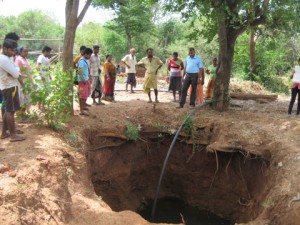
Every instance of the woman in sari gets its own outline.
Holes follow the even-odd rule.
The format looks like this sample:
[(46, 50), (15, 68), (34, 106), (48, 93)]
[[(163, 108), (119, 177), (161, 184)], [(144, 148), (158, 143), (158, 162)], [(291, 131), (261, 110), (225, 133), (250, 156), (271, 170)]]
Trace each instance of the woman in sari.
[(104, 82), (103, 95), (102, 99), (106, 101), (114, 101), (114, 89), (116, 77), (116, 69), (112, 62), (112, 55), (107, 55), (106, 57), (106, 61), (103, 66), (104, 68), (105, 75), (104, 76)]
[(19, 79), (21, 80), (19, 84), (19, 88), (20, 92), (19, 93), (19, 97), (21, 109), (22, 114), (21, 112), (22, 119), (21, 123), (26, 123), (27, 121), (26, 116), (26, 112), (29, 112), (30, 108), (30, 99), (29, 94), (25, 92), (21, 84), (22, 82), (22, 84), (28, 79), (32, 79), (31, 72), (31, 68), (29, 63), (27, 59), (28, 54), (28, 50), (26, 46), (22, 46), (17, 49), (17, 54), (15, 57), (15, 64), (19, 67), (21, 74)]
[(206, 71), (206, 74), (210, 76), (206, 91), (206, 99), (208, 100), (212, 98), (213, 97), (214, 87), (216, 76), (217, 62), (217, 58), (213, 58), (213, 64), (208, 67)]

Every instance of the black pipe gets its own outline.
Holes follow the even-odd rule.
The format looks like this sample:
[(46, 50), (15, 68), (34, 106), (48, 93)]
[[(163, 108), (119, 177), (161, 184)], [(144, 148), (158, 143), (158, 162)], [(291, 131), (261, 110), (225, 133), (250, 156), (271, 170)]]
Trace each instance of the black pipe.
[(212, 101), (208, 101), (203, 104), (199, 106), (195, 107), (195, 109), (191, 111), (182, 123), (178, 129), (176, 133), (170, 146), (164, 161), (160, 176), (157, 188), (151, 213), (151, 219), (153, 222), (154, 218), (155, 212), (159, 193), (161, 184), (165, 170), (166, 167), (171, 153), (178, 136), (180, 132), (188, 118), (195, 114), (196, 111), (202, 108), (203, 108), (211, 103), (212, 103)]

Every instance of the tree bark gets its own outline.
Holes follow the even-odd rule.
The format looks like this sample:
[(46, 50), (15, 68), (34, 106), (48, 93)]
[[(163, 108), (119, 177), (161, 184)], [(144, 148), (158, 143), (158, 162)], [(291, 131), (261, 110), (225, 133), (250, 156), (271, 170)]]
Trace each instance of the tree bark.
[(250, 49), (250, 66), (249, 77), (252, 82), (254, 79), (254, 75), (256, 71), (255, 72), (256, 68), (256, 59), (255, 48), (256, 44), (255, 39), (255, 33), (252, 31), (251, 30), (250, 37), (250, 44), (249, 42), (250, 46), (249, 45)]
[(127, 38), (128, 50), (129, 52), (132, 47), (132, 38), (130, 32), (126, 32)]
[(237, 0), (228, 1), (218, 0), (212, 0), (211, 2), (212, 6), (216, 11), (217, 22), (218, 26), (219, 50), (219, 60), (217, 70), (217, 76), (214, 89), (214, 96), (212, 106), (215, 110), (222, 111), (227, 110), (229, 106), (229, 85), (234, 53), (234, 48), (237, 37), (242, 33), (249, 27), (255, 27), (266, 22), (266, 14), (269, 4), (269, 0), (263, 0), (261, 3), (261, 7), (257, 8), (256, 4), (254, 4), (255, 9), (254, 12), (255, 19), (252, 19), (251, 14), (246, 22), (242, 23), (237, 23), (234, 27), (232, 24), (232, 15), (228, 12), (228, 8), (226, 4), (229, 4), (229, 8), (232, 14), (238, 16), (238, 11), (234, 11), (238, 2)]
[(217, 72), (217, 76), (215, 84), (214, 93), (214, 101), (212, 105), (214, 109), (220, 111), (224, 111), (228, 109), (229, 105), (229, 85), (231, 73), (233, 59), (235, 42), (238, 35), (233, 33), (230, 33), (229, 26), (227, 26), (223, 10), (221, 6), (217, 8), (218, 24), (219, 49), (219, 56)]
[(73, 111), (73, 50), (75, 39), (76, 30), (78, 26), (82, 20), (88, 8), (91, 4), (92, 0), (87, 0), (84, 7), (78, 17), (79, 2), (81, 1), (77, 0), (67, 0), (66, 3), (65, 14), (65, 18), (66, 22), (65, 27), (64, 44), (63, 49), (63, 70), (67, 75), (70, 79), (70, 84), (69, 93), (66, 93), (70, 96), (72, 103), (72, 108), (68, 110), (71, 112)]

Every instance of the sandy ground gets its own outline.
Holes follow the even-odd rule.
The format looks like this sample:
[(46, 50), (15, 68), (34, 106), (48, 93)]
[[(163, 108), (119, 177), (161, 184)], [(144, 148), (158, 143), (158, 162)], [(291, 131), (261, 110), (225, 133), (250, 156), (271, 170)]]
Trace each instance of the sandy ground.
[[(37, 127), (33, 123), (24, 125), (18, 124), (18, 128), (22, 129), (25, 133), (26, 141), (17, 143), (11, 143), (7, 140), (0, 140), (0, 146), (6, 150), (0, 152), (0, 164), (8, 163), (10, 167), (9, 172), (0, 173), (0, 224), (106, 224), (135, 225), (149, 223), (135, 213), (128, 211), (118, 213), (111, 211), (110, 207), (98, 196), (94, 192), (87, 171), (86, 159), (83, 150), (87, 145), (85, 132), (92, 129), (119, 134), (123, 134), (127, 121), (144, 126), (151, 126), (155, 125), (166, 126), (170, 129), (177, 129), (185, 115), (190, 112), (188, 105), (183, 109), (176, 109), (177, 103), (172, 102), (173, 98), (170, 92), (159, 92), (159, 104), (147, 103), (147, 95), (139, 91), (133, 94), (124, 92), (124, 83), (120, 81), (116, 86), (116, 103), (105, 102), (106, 106), (91, 106), (89, 117), (78, 116), (78, 106), (65, 131), (60, 133), (53, 132), (49, 129)], [(254, 101), (232, 101), (235, 107), (231, 107), (229, 111), (221, 113), (208, 109), (198, 112), (195, 117), (201, 120), (215, 120), (221, 123), (230, 124), (228, 129), (232, 132), (228, 136), (228, 140), (232, 141), (237, 135), (241, 136), (240, 140), (257, 147), (251, 148), (252, 153), (259, 153), (260, 149), (268, 148), (272, 155), (271, 164), (274, 185), (267, 197), (268, 204), (257, 219), (250, 224), (274, 224), (297, 225), (300, 218), (300, 202), (291, 200), (300, 192), (300, 166), (300, 152), (299, 148), (300, 140), (300, 119), (293, 117), (288, 119), (286, 114), (289, 98), (280, 95), (277, 101), (265, 104), (260, 104)], [(74, 135), (75, 139), (69, 138), (69, 134)], [(142, 88), (139, 83), (138, 89)]]

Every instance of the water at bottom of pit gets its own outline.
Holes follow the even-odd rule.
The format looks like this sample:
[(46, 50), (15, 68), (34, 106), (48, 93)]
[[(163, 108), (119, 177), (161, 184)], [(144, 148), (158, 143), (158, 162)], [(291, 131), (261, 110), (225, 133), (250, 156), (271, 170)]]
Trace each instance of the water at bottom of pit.
[(185, 220), (186, 225), (231, 225), (235, 223), (227, 219), (221, 218), (214, 214), (207, 211), (202, 211), (185, 203), (185, 202), (179, 199), (175, 198), (161, 198), (163, 199), (158, 199), (154, 218), (151, 218), (151, 212), (154, 200), (150, 199), (146, 201), (148, 202), (142, 206), (137, 212), (145, 219), (151, 222), (156, 223), (171, 223), (176, 224), (183, 223)]

